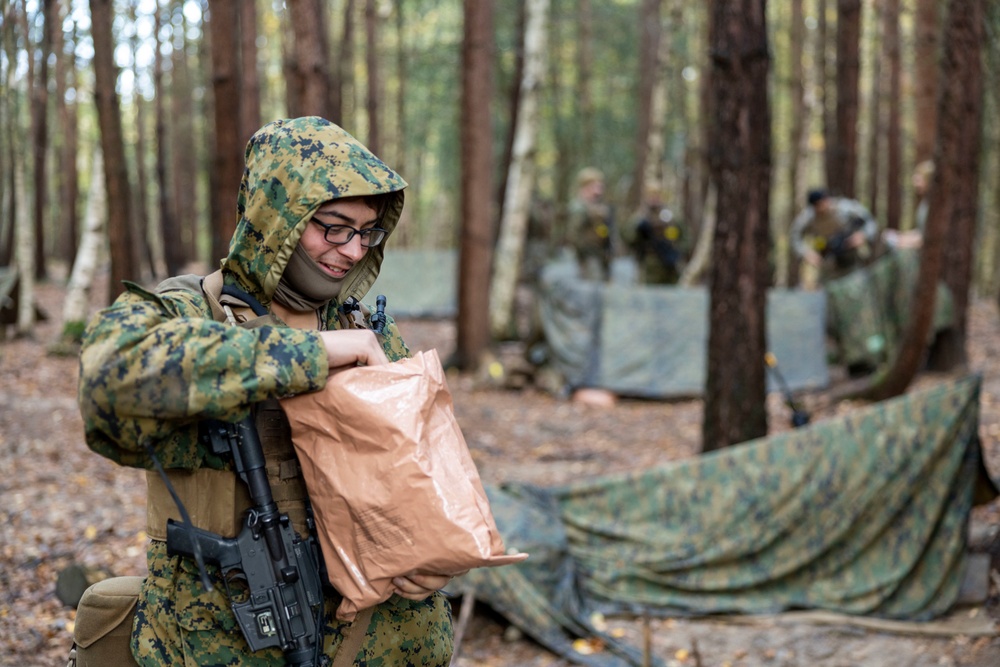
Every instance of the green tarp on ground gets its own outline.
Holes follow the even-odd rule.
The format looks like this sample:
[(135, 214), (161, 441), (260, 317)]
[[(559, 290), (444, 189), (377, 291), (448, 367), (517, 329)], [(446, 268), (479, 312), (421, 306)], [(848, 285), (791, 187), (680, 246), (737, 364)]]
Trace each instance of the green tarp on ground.
[[(588, 620), (593, 612), (698, 615), (718, 613), (772, 613), (794, 609), (816, 609), (894, 619), (927, 620), (947, 612), (958, 595), (964, 566), (967, 525), (974, 485), (982, 473), (977, 435), (980, 378), (971, 376), (809, 426), (690, 459), (630, 473), (610, 475), (550, 488), (513, 484), (487, 489), (506, 547), (531, 554), (519, 565), (473, 570), (458, 583), (549, 649), (579, 664), (613, 667), (639, 664), (635, 649), (597, 631)], [(572, 650), (574, 638), (602, 636), (610, 652), (586, 657)]]

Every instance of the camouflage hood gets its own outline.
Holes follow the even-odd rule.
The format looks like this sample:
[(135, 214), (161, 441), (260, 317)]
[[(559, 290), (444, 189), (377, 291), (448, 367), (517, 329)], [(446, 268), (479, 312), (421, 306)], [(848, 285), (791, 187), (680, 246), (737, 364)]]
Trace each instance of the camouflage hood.
[[(267, 306), (306, 225), (321, 205), (331, 200), (349, 197), (394, 193), (378, 225), (393, 233), (402, 210), (405, 181), (356, 139), (336, 125), (316, 116), (270, 122), (250, 139), (246, 151), (246, 165), (238, 197), (238, 222), (227, 256), (221, 263), (227, 282), (241, 287)], [(361, 299), (375, 282), (384, 256), (384, 244), (370, 249), (346, 277), (340, 301), (352, 296)]]

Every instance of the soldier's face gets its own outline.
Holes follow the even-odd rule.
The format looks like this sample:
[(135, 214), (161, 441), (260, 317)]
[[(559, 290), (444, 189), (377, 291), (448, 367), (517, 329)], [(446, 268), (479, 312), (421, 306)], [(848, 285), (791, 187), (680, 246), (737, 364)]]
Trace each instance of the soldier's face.
[(357, 231), (374, 228), (377, 220), (377, 213), (364, 198), (351, 198), (331, 201), (320, 207), (313, 219), (307, 225), (300, 239), (300, 244), (310, 258), (331, 278), (342, 279), (353, 266), (364, 257), (368, 249), (362, 245), (362, 237), (356, 233), (348, 242), (338, 245), (327, 241), (328, 234), (325, 225), (348, 227)]

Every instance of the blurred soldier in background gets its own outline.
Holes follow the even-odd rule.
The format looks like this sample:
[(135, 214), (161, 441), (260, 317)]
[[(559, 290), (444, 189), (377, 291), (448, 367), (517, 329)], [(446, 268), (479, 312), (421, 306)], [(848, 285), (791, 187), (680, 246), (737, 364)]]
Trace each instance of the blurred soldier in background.
[(613, 224), (611, 207), (604, 202), (605, 181), (603, 173), (595, 168), (589, 167), (581, 170), (577, 177), (577, 193), (568, 206), (567, 230), (565, 242), (574, 252), (579, 265), (581, 277), (586, 280), (607, 281), (611, 256), (611, 229)]
[(797, 255), (809, 265), (819, 269), (821, 281), (842, 276), (862, 265), (872, 258), (878, 234), (878, 224), (868, 209), (854, 199), (832, 196), (822, 189), (809, 191), (807, 207), (794, 219), (791, 231), (791, 240)]
[(684, 266), (684, 237), (682, 228), (670, 209), (665, 206), (662, 190), (657, 186), (647, 186), (644, 193), (644, 200), (638, 211), (622, 226), (621, 235), (622, 241), (631, 251), (636, 261), (639, 272), (639, 282), (646, 284), (676, 284)]

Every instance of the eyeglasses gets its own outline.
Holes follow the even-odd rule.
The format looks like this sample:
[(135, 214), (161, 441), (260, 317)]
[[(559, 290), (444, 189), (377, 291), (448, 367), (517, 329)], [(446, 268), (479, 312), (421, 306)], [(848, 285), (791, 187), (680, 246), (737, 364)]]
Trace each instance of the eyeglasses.
[(361, 246), (367, 248), (377, 246), (384, 240), (388, 233), (386, 229), (375, 227), (359, 230), (347, 225), (332, 225), (323, 223), (313, 218), (312, 222), (318, 225), (324, 229), (324, 237), (327, 243), (334, 245), (343, 245), (349, 243), (358, 234), (361, 238)]

